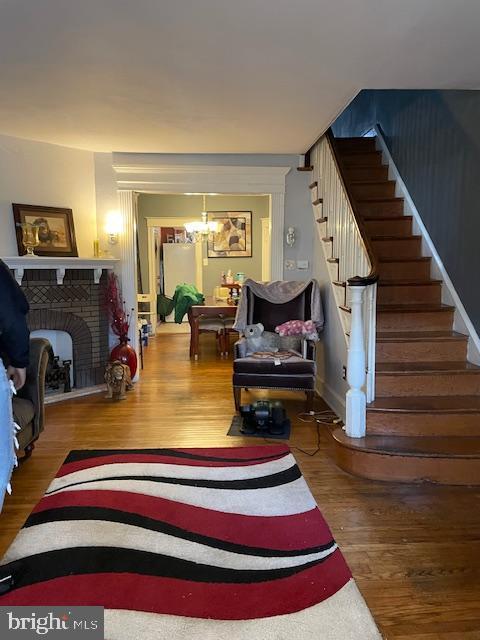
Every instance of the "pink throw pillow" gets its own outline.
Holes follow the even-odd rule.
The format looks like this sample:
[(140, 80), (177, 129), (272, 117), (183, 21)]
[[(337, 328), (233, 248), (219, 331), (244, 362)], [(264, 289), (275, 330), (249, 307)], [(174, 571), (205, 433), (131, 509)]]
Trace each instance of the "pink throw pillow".
[(318, 340), (318, 336), (315, 324), (312, 320), (305, 321), (297, 320), (290, 320), (276, 327), (275, 330), (280, 336), (288, 336), (301, 335), (313, 340)]

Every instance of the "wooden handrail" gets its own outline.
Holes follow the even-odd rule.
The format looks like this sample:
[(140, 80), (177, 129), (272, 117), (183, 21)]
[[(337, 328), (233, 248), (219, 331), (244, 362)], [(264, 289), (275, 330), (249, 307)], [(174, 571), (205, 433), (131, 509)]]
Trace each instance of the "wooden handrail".
[(361, 216), (358, 211), (356, 201), (346, 179), (343, 166), (332, 129), (330, 127), (326, 133), (327, 140), (331, 148), (336, 166), (342, 185), (349, 200), (358, 232), (371, 265), (370, 272), (365, 276), (355, 276), (348, 279), (349, 286), (367, 286), (376, 283), (379, 278), (379, 263), (370, 241), (365, 225)]

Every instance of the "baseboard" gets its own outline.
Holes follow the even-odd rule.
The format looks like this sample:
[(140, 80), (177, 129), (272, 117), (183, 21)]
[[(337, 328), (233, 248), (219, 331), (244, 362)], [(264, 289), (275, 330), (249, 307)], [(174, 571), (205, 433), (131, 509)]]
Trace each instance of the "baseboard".
[(335, 414), (345, 422), (346, 413), (345, 404), (345, 398), (338, 393), (329, 385), (325, 383), (325, 381), (317, 379), (315, 391), (329, 406), (333, 410)]
[(47, 394), (45, 397), (44, 404), (47, 405), (54, 404), (65, 401), (94, 394), (99, 393), (103, 391), (106, 393), (106, 385), (104, 384), (99, 385), (77, 389), (73, 389), (71, 392), (63, 393), (54, 393), (50, 395)]
[(398, 196), (403, 197), (407, 209), (406, 214), (412, 215), (419, 233), (422, 237), (423, 253), (432, 257), (432, 263), (434, 271), (433, 276), (442, 280), (442, 302), (455, 307), (454, 320), (454, 331), (468, 335), (468, 351), (467, 356), (469, 361), (480, 366), (480, 339), (456, 290), (436, 249), (433, 241), (424, 224), (420, 214), (396, 165), (387, 146), (380, 127), (377, 124), (374, 128), (380, 150), (389, 166), (389, 178), (396, 180)]

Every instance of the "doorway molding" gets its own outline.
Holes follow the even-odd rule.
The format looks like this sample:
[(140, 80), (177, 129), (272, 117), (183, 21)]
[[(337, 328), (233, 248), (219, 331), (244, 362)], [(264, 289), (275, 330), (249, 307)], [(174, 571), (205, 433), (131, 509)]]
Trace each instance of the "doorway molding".
[(138, 162), (124, 163), (112, 163), (117, 187), (120, 210), (123, 218), (123, 229), (121, 247), (121, 258), (122, 288), (127, 307), (133, 309), (131, 321), (130, 336), (132, 345), (138, 348), (137, 317), (137, 254), (135, 237), (136, 225), (137, 193), (171, 194), (180, 193), (206, 193), (226, 195), (269, 195), (269, 214), (271, 222), (271, 279), (283, 279), (283, 236), (285, 212), (285, 178), (292, 167), (280, 166), (203, 165), (172, 165), (141, 162), (139, 157)]

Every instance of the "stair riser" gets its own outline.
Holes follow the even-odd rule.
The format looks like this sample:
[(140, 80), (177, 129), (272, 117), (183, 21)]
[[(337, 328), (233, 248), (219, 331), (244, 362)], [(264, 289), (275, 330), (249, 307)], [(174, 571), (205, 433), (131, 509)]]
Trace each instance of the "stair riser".
[(380, 183), (368, 184), (353, 184), (351, 185), (353, 196), (358, 199), (371, 198), (386, 198), (395, 197), (395, 182), (378, 182)]
[(367, 451), (357, 451), (335, 444), (334, 452), (336, 464), (348, 473), (373, 480), (378, 480), (392, 482), (420, 483), (429, 482), (450, 485), (480, 485), (480, 458), (464, 459), (459, 459), (439, 457), (379, 454)]
[(340, 150), (340, 153), (347, 153), (352, 152), (354, 153), (362, 151), (367, 152), (371, 152), (376, 151), (376, 142), (375, 138), (362, 138), (353, 140), (347, 139), (337, 138), (336, 141), (337, 148)]
[(460, 373), (447, 372), (438, 374), (419, 374), (387, 375), (380, 373), (376, 373), (376, 397), (383, 397), (432, 396), (441, 395), (447, 396), (456, 395), (474, 395), (480, 393), (480, 374), (474, 373)]
[(428, 437), (429, 436), (451, 436), (480, 437), (480, 413), (460, 413), (456, 414), (436, 413), (424, 413), (381, 411), (369, 412), (367, 409), (367, 434), (371, 435)]
[(451, 330), (453, 322), (453, 311), (444, 311), (440, 312), (410, 312), (387, 313), (381, 312), (377, 313), (377, 332), (400, 331), (434, 331)]
[(388, 166), (380, 166), (378, 167), (355, 167), (347, 169), (346, 171), (348, 179), (353, 181), (358, 180), (388, 180)]
[(366, 166), (372, 166), (377, 167), (382, 165), (381, 153), (357, 153), (353, 154), (341, 153), (342, 162), (345, 167)]
[(432, 285), (420, 285), (416, 286), (398, 285), (379, 286), (377, 290), (377, 300), (379, 304), (396, 304), (419, 303), (441, 303), (441, 288), (440, 284), (434, 284)]
[(401, 200), (396, 200), (392, 201), (364, 202), (357, 202), (357, 209), (362, 216), (369, 217), (378, 216), (382, 217), (403, 215), (404, 211), (404, 202)]
[(397, 362), (463, 361), (466, 357), (467, 345), (466, 341), (414, 341), (410, 342), (391, 342), (385, 343), (377, 342), (376, 349), (376, 362), (380, 363)]
[(413, 237), (406, 240), (373, 240), (372, 243), (374, 250), (378, 258), (397, 257), (408, 258), (421, 256), (421, 239), (419, 238)]
[(380, 280), (395, 280), (418, 279), (428, 279), (430, 276), (430, 261), (423, 261), (421, 262), (404, 262), (380, 263)]
[(412, 234), (412, 222), (410, 218), (406, 218), (403, 220), (398, 220), (394, 219), (390, 220), (371, 220), (365, 221), (365, 225), (368, 232), (371, 236), (389, 236), (394, 235), (407, 236)]

